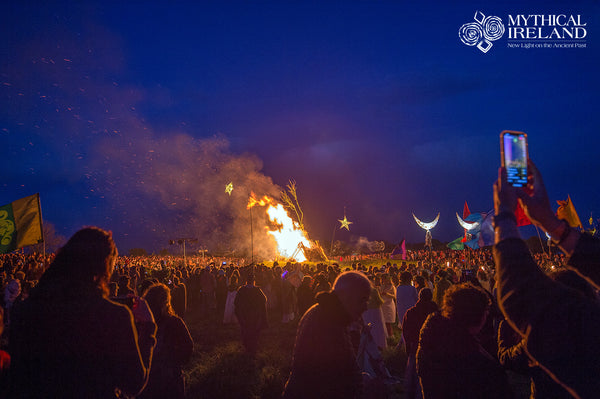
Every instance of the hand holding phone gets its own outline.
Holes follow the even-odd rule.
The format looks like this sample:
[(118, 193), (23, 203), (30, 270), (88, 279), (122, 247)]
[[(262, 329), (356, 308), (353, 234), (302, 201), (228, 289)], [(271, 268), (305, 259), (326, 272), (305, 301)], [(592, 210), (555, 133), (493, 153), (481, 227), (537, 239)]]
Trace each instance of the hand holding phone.
[(500, 136), (501, 154), (501, 164), (506, 169), (507, 175), (507, 180), (510, 185), (514, 187), (525, 187), (527, 183), (528, 145), (527, 140), (527, 134), (523, 132), (505, 130), (501, 132)]

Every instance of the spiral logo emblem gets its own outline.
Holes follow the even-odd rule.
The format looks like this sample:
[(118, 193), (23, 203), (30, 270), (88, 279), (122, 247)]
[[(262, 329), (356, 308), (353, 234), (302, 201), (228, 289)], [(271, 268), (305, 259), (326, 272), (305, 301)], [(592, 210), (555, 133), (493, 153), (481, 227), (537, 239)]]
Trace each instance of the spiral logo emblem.
[(483, 35), (483, 30), (480, 24), (476, 22), (473, 22), (462, 25), (459, 30), (459, 37), (462, 42), (466, 45), (470, 46), (474, 46), (482, 39)]
[(500, 18), (495, 16), (487, 16), (483, 22), (483, 34), (486, 39), (493, 41), (500, 39), (505, 32), (505, 28)]
[(470, 22), (462, 25), (459, 29), (458, 35), (462, 43), (468, 46), (477, 46), (478, 49), (484, 53), (487, 53), (493, 45), (492, 42), (501, 38), (505, 31), (504, 25), (499, 17), (495, 16), (486, 16), (478, 10), (474, 17), (474, 22)]

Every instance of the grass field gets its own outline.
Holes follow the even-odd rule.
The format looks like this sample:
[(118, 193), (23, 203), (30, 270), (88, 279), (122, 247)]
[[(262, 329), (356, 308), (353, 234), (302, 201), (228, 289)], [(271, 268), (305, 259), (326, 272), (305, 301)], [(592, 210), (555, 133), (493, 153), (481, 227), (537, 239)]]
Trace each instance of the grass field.
[[(192, 399), (232, 399), (279, 398), (289, 374), (296, 331), (297, 321), (283, 324), (274, 312), (269, 314), (269, 328), (263, 331), (260, 342), (261, 347), (255, 358), (245, 354), (240, 341), (239, 327), (234, 324), (223, 325), (220, 318), (203, 318), (193, 306), (188, 311), (185, 319), (195, 343), (193, 358), (184, 369), (186, 377), (187, 398)], [(406, 361), (406, 355), (403, 349), (395, 350), (401, 333), (397, 329), (394, 335), (388, 339), (389, 347), (383, 354), (386, 366), (393, 377), (403, 378)], [(516, 374), (509, 373), (509, 379), (518, 399), (529, 397), (529, 380)], [(390, 388), (387, 398), (394, 399), (404, 398), (401, 384)]]
[[(279, 398), (289, 374), (297, 325), (297, 321), (283, 324), (274, 312), (269, 314), (269, 328), (263, 331), (261, 338), (261, 348), (255, 358), (245, 355), (240, 340), (239, 326), (232, 324), (225, 325), (213, 318), (205, 319), (195, 309), (190, 309), (186, 317), (186, 322), (195, 343), (194, 355), (184, 370), (186, 375), (187, 397), (196, 399), (233, 398), (241, 399), (250, 398)], [(405, 353), (390, 350), (385, 353), (386, 362), (391, 373), (395, 375), (402, 376), (406, 359)], [(395, 345), (400, 335), (390, 338), (390, 343)], [(399, 393), (391, 397), (402, 398)]]

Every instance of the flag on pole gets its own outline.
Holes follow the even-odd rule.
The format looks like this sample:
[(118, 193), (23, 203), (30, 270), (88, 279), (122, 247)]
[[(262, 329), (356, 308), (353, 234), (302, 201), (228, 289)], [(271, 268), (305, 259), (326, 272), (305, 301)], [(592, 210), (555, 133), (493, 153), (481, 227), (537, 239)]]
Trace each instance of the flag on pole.
[(517, 227), (525, 226), (528, 225), (532, 224), (530, 220), (525, 213), (524, 210), (521, 205), (520, 202), (517, 202), (517, 207), (515, 211), (515, 215), (517, 222)]
[(465, 202), (463, 209), (463, 219), (466, 219), (471, 213), (468, 206), (466, 199)]
[(402, 260), (406, 260), (406, 254), (405, 239), (403, 239), (402, 242), (395, 247), (390, 256), (393, 259), (401, 258)]
[(401, 245), (402, 255), (402, 260), (406, 260), (406, 251), (405, 240), (404, 238)]
[(563, 219), (567, 221), (571, 227), (579, 227), (583, 229), (582, 224), (578, 215), (569, 196), (568, 196), (567, 200), (563, 201), (559, 200), (556, 202), (560, 205), (556, 213), (559, 219)]
[(0, 207), (0, 253), (7, 253), (26, 246), (37, 244), (43, 242), (41, 210), (39, 199), (39, 194), (35, 194), (18, 200)]
[(447, 247), (453, 250), (464, 250), (464, 246), (463, 237), (458, 237), (458, 238), (452, 241), (447, 244)]

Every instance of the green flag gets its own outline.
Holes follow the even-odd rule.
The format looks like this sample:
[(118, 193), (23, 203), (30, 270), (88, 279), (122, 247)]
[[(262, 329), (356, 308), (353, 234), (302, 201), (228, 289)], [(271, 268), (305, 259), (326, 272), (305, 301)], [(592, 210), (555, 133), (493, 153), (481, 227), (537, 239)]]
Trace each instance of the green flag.
[(9, 204), (0, 207), (0, 253), (7, 253), (26, 246), (36, 244), (43, 242), (41, 212), (39, 198), (39, 194), (35, 194), (15, 201)]
[(463, 237), (458, 237), (458, 238), (454, 240), (447, 244), (447, 247), (453, 250), (463, 250), (464, 248), (464, 244), (462, 241)]

